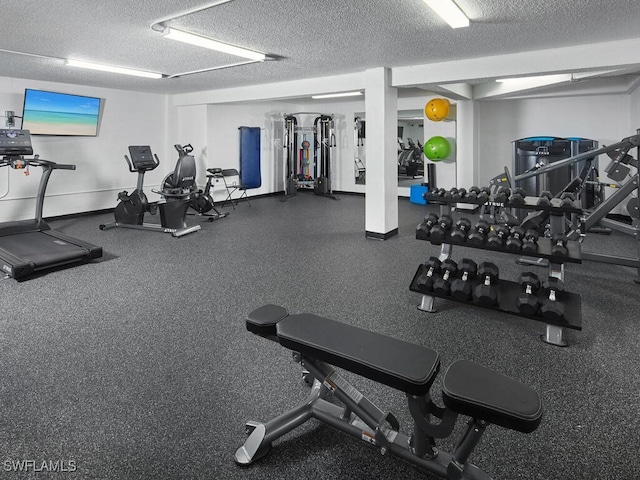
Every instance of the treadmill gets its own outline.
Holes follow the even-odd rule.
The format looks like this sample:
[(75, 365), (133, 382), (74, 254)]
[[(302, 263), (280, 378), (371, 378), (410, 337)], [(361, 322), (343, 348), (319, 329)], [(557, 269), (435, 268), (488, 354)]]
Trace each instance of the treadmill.
[(0, 168), (6, 166), (19, 170), (28, 169), (31, 165), (43, 168), (37, 195), (35, 219), (0, 223), (0, 267), (5, 276), (17, 279), (22, 279), (35, 273), (61, 266), (86, 263), (94, 259), (102, 257), (102, 248), (68, 236), (52, 229), (42, 218), (45, 193), (50, 175), (56, 169), (75, 170), (75, 165), (60, 164), (41, 159), (36, 154), (33, 159), (26, 159), (24, 155), (34, 155), (29, 130), (18, 130), (0, 129)]

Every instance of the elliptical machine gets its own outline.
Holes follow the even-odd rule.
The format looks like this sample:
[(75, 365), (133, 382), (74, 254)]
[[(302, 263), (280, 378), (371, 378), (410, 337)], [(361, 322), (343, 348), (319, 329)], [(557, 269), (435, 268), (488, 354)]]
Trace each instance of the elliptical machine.
[[(100, 229), (104, 230), (117, 227), (155, 231), (170, 233), (176, 238), (201, 229), (200, 225), (188, 227), (185, 220), (192, 196), (196, 193), (195, 176), (196, 170), (194, 157), (185, 152), (180, 145), (174, 145), (180, 156), (174, 170), (163, 179), (161, 191), (151, 190), (163, 197), (161, 201), (149, 203), (143, 190), (144, 174), (148, 171), (152, 171), (160, 165), (157, 155), (153, 154), (149, 146), (129, 146), (129, 156), (124, 156), (130, 171), (138, 173), (137, 185), (135, 190), (130, 194), (126, 191), (118, 193), (119, 202), (114, 211), (115, 222), (100, 225)], [(144, 223), (144, 213), (156, 214), (159, 209), (161, 224)]]
[[(196, 187), (189, 203), (189, 207), (197, 212), (197, 215), (208, 217), (207, 221), (211, 222), (220, 218), (226, 217), (229, 212), (220, 212), (216, 207), (211, 192), (213, 178), (222, 178), (221, 174), (222, 168), (207, 168), (207, 182), (204, 191), (200, 190)], [(175, 147), (181, 156), (189, 155), (193, 150), (192, 144), (187, 144), (182, 146), (176, 144)], [(212, 211), (214, 213), (208, 213)]]

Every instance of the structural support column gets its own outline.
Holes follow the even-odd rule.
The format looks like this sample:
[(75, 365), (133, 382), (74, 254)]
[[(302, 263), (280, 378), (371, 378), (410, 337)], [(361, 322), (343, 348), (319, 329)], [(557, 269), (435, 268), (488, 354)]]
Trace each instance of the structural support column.
[(397, 175), (397, 90), (391, 86), (391, 71), (386, 67), (366, 70), (365, 89), (366, 151), (367, 173), (365, 195), (365, 228), (367, 238), (380, 239), (384, 240), (398, 233), (398, 198)]
[(456, 103), (457, 112), (457, 130), (456, 134), (457, 156), (457, 185), (453, 186), (467, 188), (478, 183), (478, 157), (476, 145), (477, 141), (476, 105), (474, 100), (463, 100)]

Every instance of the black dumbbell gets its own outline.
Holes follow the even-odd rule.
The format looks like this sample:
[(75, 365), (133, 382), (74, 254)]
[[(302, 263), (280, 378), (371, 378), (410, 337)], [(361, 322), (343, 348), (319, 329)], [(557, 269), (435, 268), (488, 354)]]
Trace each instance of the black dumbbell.
[(451, 289), (450, 283), (452, 278), (457, 274), (457, 266), (456, 262), (450, 259), (447, 259), (442, 262), (441, 269), (442, 276), (435, 280), (433, 286), (433, 291), (439, 295), (450, 295)]
[(575, 208), (575, 206), (574, 202), (576, 198), (575, 194), (568, 192), (563, 192), (560, 197), (561, 201), (560, 206), (562, 208)]
[(531, 229), (526, 231), (524, 239), (523, 238), (522, 249), (523, 251), (532, 253), (537, 252), (538, 248), (538, 244), (537, 243), (539, 236), (538, 232)]
[(451, 239), (457, 242), (462, 243), (466, 241), (467, 236), (471, 229), (471, 223), (468, 219), (463, 217), (464, 218), (460, 218), (456, 224), (456, 228), (451, 232)]
[(508, 239), (506, 240), (505, 245), (508, 250), (517, 251), (521, 250), (523, 242), (525, 235), (525, 230), (519, 226), (515, 226), (511, 229), (511, 233)]
[(475, 202), (478, 200), (478, 195), (480, 192), (480, 188), (474, 185), (470, 187), (467, 193), (466, 198), (468, 201)]
[(550, 191), (544, 191), (539, 194), (539, 199), (537, 202), (537, 206), (551, 206), (551, 200), (553, 196)]
[(472, 260), (467, 258), (463, 258), (458, 265), (458, 269), (461, 274), (461, 278), (455, 278), (451, 284), (451, 296), (457, 300), (464, 301), (470, 300), (472, 297), (472, 286), (470, 280), (476, 276), (477, 272), (477, 264)]
[(433, 226), (437, 224), (439, 216), (433, 213), (431, 213), (424, 217), (423, 222), (418, 225), (416, 231), (416, 238), (421, 240), (425, 240), (429, 238), (430, 233)]
[(509, 203), (516, 204), (524, 204), (525, 202), (526, 191), (522, 188), (518, 187), (513, 190), (513, 191), (510, 197), (509, 198)]
[(518, 297), (516, 301), (516, 305), (520, 313), (524, 315), (531, 316), (535, 315), (538, 311), (539, 305), (539, 300), (536, 294), (541, 284), (538, 276), (532, 272), (523, 272), (520, 278), (520, 284), (524, 290)]
[(497, 189), (495, 196), (494, 194), (494, 201), (498, 203), (506, 203), (507, 199), (510, 197), (511, 193), (511, 189), (505, 186), (502, 186)]
[(474, 301), (483, 306), (492, 307), (498, 303), (496, 283), (499, 277), (499, 271), (497, 266), (490, 262), (482, 262), (478, 268), (478, 276), (481, 280), (481, 283), (475, 287), (473, 294)]
[(476, 245), (480, 245), (484, 244), (486, 237), (490, 230), (490, 224), (484, 220), (480, 220), (475, 224), (474, 231), (469, 234), (467, 239), (470, 244)]
[(551, 251), (553, 255), (564, 256), (568, 255), (567, 244), (568, 238), (563, 234), (557, 233), (552, 236), (552, 246)]
[(433, 291), (434, 275), (440, 271), (441, 265), (441, 261), (437, 257), (431, 256), (424, 264), (427, 269), (416, 279), (416, 287), (422, 292), (427, 293)]
[(445, 198), (450, 200), (454, 198), (452, 196), (457, 195), (458, 189), (454, 187), (449, 190), (445, 192), (444, 197)]
[(477, 200), (481, 203), (486, 203), (489, 199), (489, 197), (491, 193), (491, 189), (488, 187), (482, 187), (477, 195)]
[(487, 238), (487, 244), (492, 247), (497, 248), (502, 248), (506, 239), (510, 234), (509, 228), (503, 225), (494, 225), (491, 230)]
[(445, 198), (446, 198), (452, 201), (459, 201), (463, 197), (466, 195), (466, 191), (463, 187), (459, 189), (454, 187), (455, 188), (451, 188), (447, 194), (445, 194)]
[(435, 241), (442, 241), (451, 229), (453, 225), (453, 220), (451, 216), (447, 214), (445, 214), (440, 217), (438, 221), (432, 228), (430, 234), (430, 240)]
[(544, 287), (548, 296), (542, 303), (540, 310), (541, 313), (544, 318), (555, 322), (558, 322), (564, 319), (564, 304), (561, 303), (559, 298), (564, 290), (564, 283), (559, 279), (551, 277)]

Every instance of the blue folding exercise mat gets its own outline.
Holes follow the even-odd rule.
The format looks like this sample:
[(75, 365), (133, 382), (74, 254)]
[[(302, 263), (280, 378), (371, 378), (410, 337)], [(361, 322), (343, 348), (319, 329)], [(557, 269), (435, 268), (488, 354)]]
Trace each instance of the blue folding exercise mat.
[(261, 186), (260, 153), (260, 139), (261, 131), (259, 127), (252, 127), (240, 126), (240, 182), (243, 187), (248, 189), (253, 188), (257, 188)]

